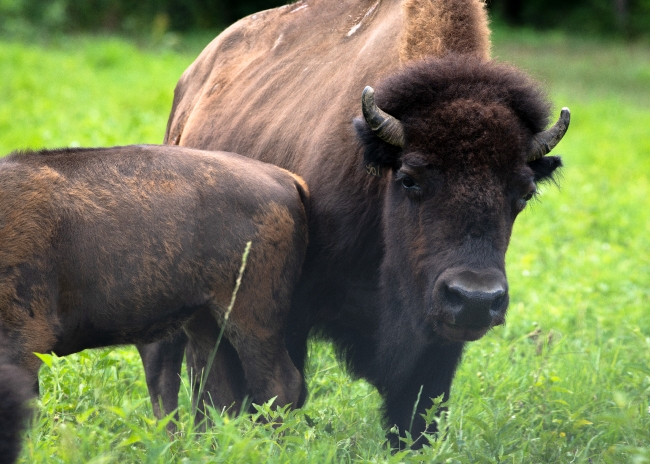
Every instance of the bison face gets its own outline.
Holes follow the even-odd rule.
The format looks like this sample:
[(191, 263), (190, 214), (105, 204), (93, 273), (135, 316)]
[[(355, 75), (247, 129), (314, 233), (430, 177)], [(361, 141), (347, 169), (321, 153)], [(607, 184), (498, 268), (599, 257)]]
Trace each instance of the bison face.
[(382, 267), (382, 289), (388, 308), (382, 312), (382, 324), (388, 331), (400, 327), (429, 341), (461, 342), (479, 339), (491, 328), (504, 322), (509, 299), (505, 268), (505, 256), (515, 218), (535, 195), (537, 183), (550, 178), (562, 162), (556, 157), (545, 156), (559, 140), (568, 126), (568, 115), (551, 129), (543, 132), (549, 108), (533, 84), (524, 76), (508, 67), (468, 59), (448, 58), (410, 67), (384, 84), (386, 113), (375, 106), (372, 88), (365, 89), (363, 99), (364, 120), (356, 120), (355, 125), (363, 143), (369, 172), (384, 172), (383, 231), (385, 251)]
[(504, 323), (508, 301), (508, 288), (505, 272), (505, 255), (514, 219), (535, 190), (532, 171), (523, 166), (508, 175), (498, 172), (493, 165), (467, 166), (467, 158), (477, 158), (475, 154), (426, 152), (415, 150), (402, 154), (400, 165), (387, 174), (389, 184), (384, 197), (383, 222), (385, 253), (382, 267), (383, 289), (399, 293), (402, 310), (423, 323), (430, 337), (443, 337), (450, 340), (466, 341), (479, 339), (493, 326)]

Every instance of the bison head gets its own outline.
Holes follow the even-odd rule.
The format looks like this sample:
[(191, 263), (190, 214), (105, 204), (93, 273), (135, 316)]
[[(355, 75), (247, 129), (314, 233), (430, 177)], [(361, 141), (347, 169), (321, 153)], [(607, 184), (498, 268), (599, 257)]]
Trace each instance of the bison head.
[(411, 337), (446, 343), (476, 340), (494, 326), (504, 323), (509, 299), (505, 268), (505, 256), (515, 218), (536, 194), (538, 183), (551, 179), (561, 163), (560, 157), (546, 156), (564, 135), (569, 123), (569, 109), (564, 109), (558, 122), (548, 131), (549, 104), (537, 85), (522, 73), (507, 65), (461, 56), (450, 56), (440, 59), (425, 60), (406, 67), (380, 84), (375, 105), (374, 91), (367, 86), (362, 96), (363, 118), (355, 119), (355, 127), (365, 149), (367, 172), (384, 178), (383, 217), (384, 255), (381, 272), (383, 297), (388, 306), (382, 313), (382, 331), (403, 332)]

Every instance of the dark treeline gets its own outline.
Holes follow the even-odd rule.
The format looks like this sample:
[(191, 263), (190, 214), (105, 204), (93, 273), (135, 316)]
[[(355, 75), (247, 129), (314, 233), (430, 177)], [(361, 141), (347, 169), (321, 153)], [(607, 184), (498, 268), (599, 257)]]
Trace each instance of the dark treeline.
[(131, 0), (62, 0), (67, 6), (67, 14), (69, 18), (69, 27), (79, 26), (85, 28), (89, 26), (94, 27), (117, 29), (124, 26), (124, 21), (133, 23), (146, 22), (162, 15), (167, 18), (170, 29), (180, 31), (198, 28), (203, 29), (212, 29), (224, 27), (245, 16), (261, 10), (271, 8), (285, 4), (287, 0), (140, 0), (135, 2)]
[(88, 31), (99, 31), (147, 32), (153, 29), (163, 28), (175, 31), (186, 31), (194, 29), (220, 29), (247, 15), (266, 9), (286, 4), (288, 0), (98, 0), (1, 0), (0, 5), (0, 26), (10, 30), (30, 25), (44, 28), (51, 31), (71, 32)]
[[(188, 31), (194, 29), (217, 29), (222, 28), (242, 17), (255, 12), (288, 3), (284, 0), (48, 0), (1, 0), (0, 5), (0, 26), (7, 31), (18, 28), (22, 25), (30, 25), (49, 31), (73, 32), (98, 30), (148, 33), (152, 30)], [(650, 36), (650, 0), (487, 0), (492, 15), (498, 20), (514, 25), (526, 26), (542, 29), (562, 29), (572, 32), (605, 35), (617, 35), (627, 37)]]
[(492, 15), (512, 25), (533, 27), (539, 29), (561, 29), (573, 32), (604, 35), (618, 35), (626, 37), (650, 36), (650, 0), (487, 0), (489, 5)]

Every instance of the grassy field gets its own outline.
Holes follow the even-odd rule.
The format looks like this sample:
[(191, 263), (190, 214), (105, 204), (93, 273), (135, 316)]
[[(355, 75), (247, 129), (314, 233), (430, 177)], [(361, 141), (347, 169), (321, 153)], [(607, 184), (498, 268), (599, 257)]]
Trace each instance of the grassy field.
[[(572, 112), (571, 129), (556, 151), (565, 157), (561, 187), (546, 186), (540, 200), (518, 218), (507, 259), (512, 301), (507, 325), (470, 344), (452, 390), (447, 437), (420, 452), (391, 453), (385, 448), (379, 412), (380, 398), (366, 382), (352, 381), (338, 366), (328, 345), (312, 344), (309, 380), (311, 397), (304, 409), (289, 413), (259, 412), (284, 417), (280, 429), (254, 423), (255, 417), (228, 418), (213, 414), (216, 425), (205, 433), (193, 432), (187, 383), (181, 387), (181, 436), (171, 442), (152, 414), (139, 357), (133, 348), (89, 351), (65, 358), (49, 358), (41, 371), (41, 395), (34, 424), (26, 438), (21, 463), (324, 462), (563, 462), (650, 463), (650, 164), (650, 47), (500, 29), (494, 33), (494, 56), (527, 69), (545, 85), (557, 108), (569, 106)], [(201, 49), (191, 43), (180, 52), (158, 47), (140, 47), (120, 38), (64, 38), (47, 44), (0, 41), (0, 154), (23, 147), (94, 146), (161, 142), (176, 80)]]

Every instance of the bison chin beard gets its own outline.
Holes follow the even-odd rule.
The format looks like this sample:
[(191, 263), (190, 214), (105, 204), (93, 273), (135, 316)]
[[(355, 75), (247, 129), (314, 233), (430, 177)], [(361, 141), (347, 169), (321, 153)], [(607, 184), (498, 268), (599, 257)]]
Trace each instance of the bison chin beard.
[(384, 387), (393, 390), (399, 390), (410, 381), (418, 365), (426, 361), (423, 357), (437, 347), (441, 347), (441, 352), (451, 345), (462, 351), (463, 339), (454, 339), (447, 337), (435, 330), (435, 326), (427, 316), (422, 307), (417, 308), (407, 307), (397, 294), (383, 291), (381, 316), (377, 341), (377, 353), (375, 361), (377, 377), (372, 382), (382, 391)]
[(408, 431), (415, 441), (411, 447), (418, 449), (428, 441), (420, 435), (424, 432), (433, 433), (437, 431), (436, 423), (426, 424), (421, 415), (434, 404), (432, 400), (442, 395), (444, 401), (448, 400), (451, 386), (455, 371), (461, 359), (464, 346), (463, 341), (451, 341), (435, 333), (423, 310), (411, 311), (390, 297), (383, 300), (384, 306), (380, 312), (381, 316), (373, 377), (367, 379), (376, 386), (383, 399), (384, 424), (389, 430), (397, 426), (398, 433), (389, 432), (387, 436), (391, 447), (398, 449), (403, 448), (400, 437), (405, 437)]

